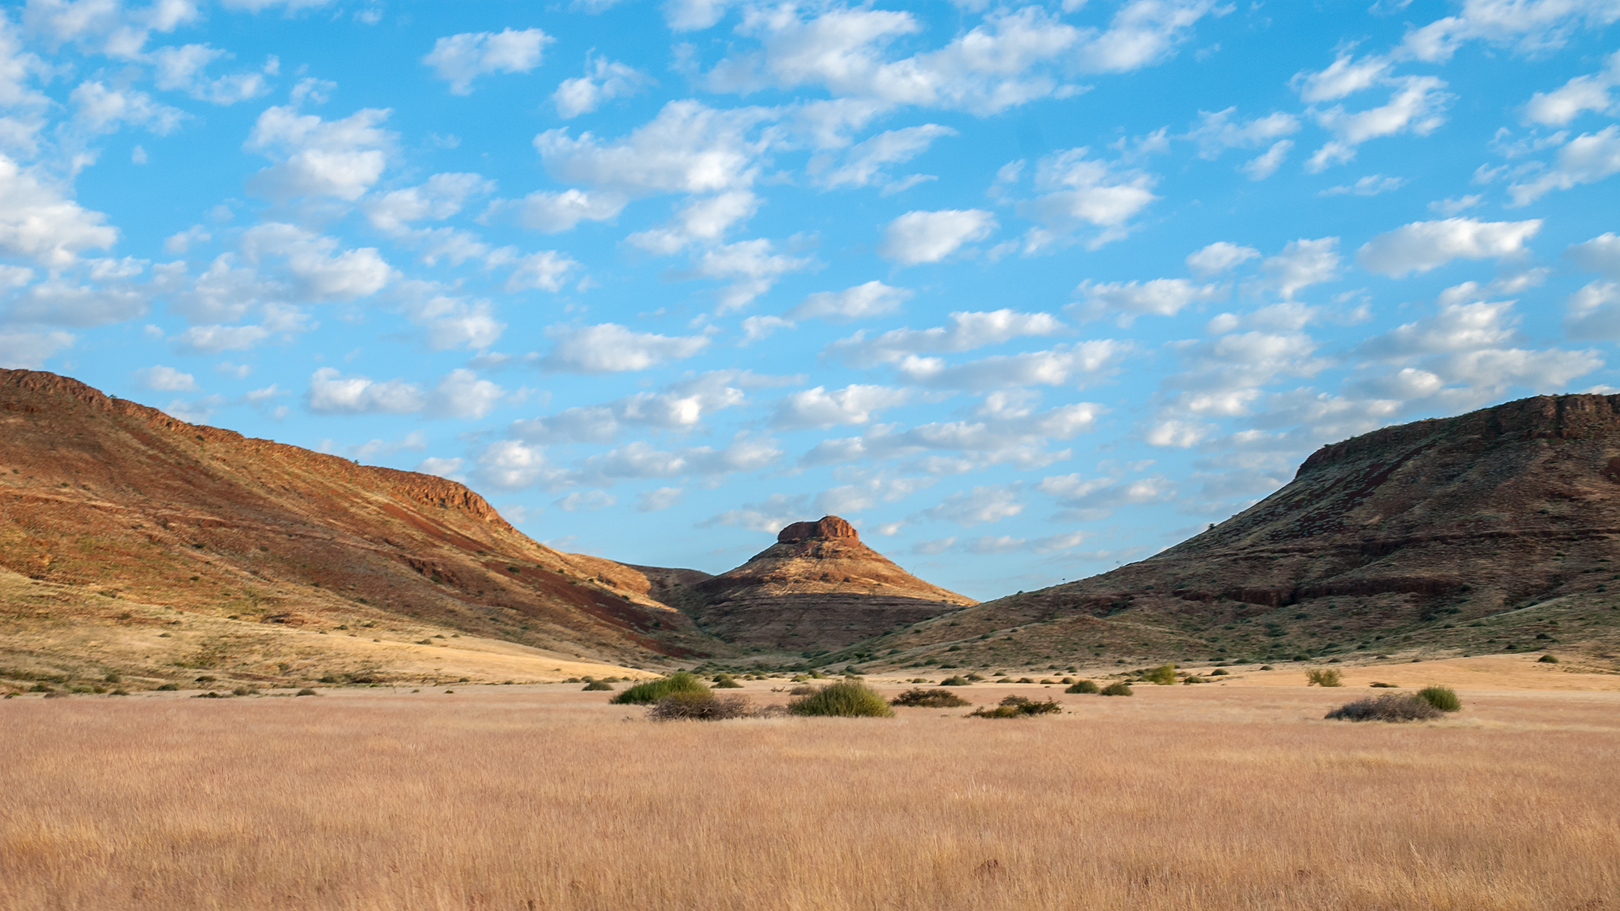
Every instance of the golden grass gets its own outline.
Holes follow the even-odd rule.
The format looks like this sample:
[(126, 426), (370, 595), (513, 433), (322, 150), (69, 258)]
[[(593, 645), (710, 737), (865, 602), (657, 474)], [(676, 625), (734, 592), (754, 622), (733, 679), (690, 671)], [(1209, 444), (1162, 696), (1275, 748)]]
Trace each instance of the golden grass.
[[(1286, 687), (1141, 687), (1131, 700), (1061, 695), (1067, 715), (996, 722), (962, 717), (964, 710), (901, 709), (896, 720), (779, 718), (716, 723), (649, 723), (641, 710), (606, 705), (606, 695), (542, 686), (399, 692), (330, 690), (324, 697), (197, 700), (159, 696), (0, 701), (0, 908), (237, 909), (849, 909), (1593, 909), (1613, 907), (1620, 879), (1620, 694), (1465, 692), (1462, 716), (1423, 726), (1358, 725), (1321, 721), (1325, 710), (1365, 691)], [(995, 686), (961, 690), (978, 704), (1044, 688)], [(754, 683), (746, 691), (760, 701), (784, 699)]]

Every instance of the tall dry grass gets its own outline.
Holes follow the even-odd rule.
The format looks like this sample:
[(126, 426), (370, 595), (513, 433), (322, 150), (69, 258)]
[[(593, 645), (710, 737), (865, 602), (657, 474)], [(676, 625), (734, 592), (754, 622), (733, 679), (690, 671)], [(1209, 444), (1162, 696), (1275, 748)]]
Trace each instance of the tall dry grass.
[[(1464, 694), (1465, 718), (1418, 726), (1353, 725), (1320, 720), (1342, 691), (1151, 687), (1133, 700), (1062, 695), (1068, 714), (988, 725), (953, 712), (909, 710), (896, 719), (777, 718), (739, 721), (662, 723), (571, 690), (332, 694), (319, 699), (17, 699), (0, 704), (0, 909), (705, 909), (711, 911), (774, 909), (1065, 909), (1610, 909), (1620, 892), (1620, 701), (1614, 694), (1520, 694), (1483, 699)], [(1015, 690), (968, 692), (980, 704)]]

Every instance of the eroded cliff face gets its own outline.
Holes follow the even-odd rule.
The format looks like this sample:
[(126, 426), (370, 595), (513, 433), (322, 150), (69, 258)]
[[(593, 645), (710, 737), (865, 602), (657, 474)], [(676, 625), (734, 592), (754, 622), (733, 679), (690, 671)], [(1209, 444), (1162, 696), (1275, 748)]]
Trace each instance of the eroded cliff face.
[(853, 526), (837, 516), (827, 516), (816, 522), (796, 522), (781, 530), (776, 543), (741, 566), (674, 592), (670, 599), (694, 616), (705, 630), (729, 642), (792, 651), (816, 651), (838, 647), (974, 603), (971, 599), (919, 580), (861, 542)]
[(459, 483), (430, 475), (359, 465), (349, 460), (178, 420), (142, 405), (115, 399), (72, 379), (37, 371), (3, 370), (0, 374), (0, 569), (103, 594), (194, 611), (312, 627), (333, 627), (380, 616), (410, 617), (487, 636), (615, 660), (695, 655), (715, 644), (681, 614), (632, 584), (633, 571), (556, 552), (515, 531), (481, 496)]
[(1280, 653), (1327, 646), (1390, 648), (1414, 635), (1441, 642), (1439, 632), (1482, 618), (1564, 597), (1602, 592), (1620, 574), (1620, 396), (1571, 395), (1525, 399), (1455, 417), (1391, 427), (1323, 447), (1304, 462), (1292, 482), (1234, 518), (1142, 562), (1081, 581), (985, 603), (963, 615), (963, 628), (994, 628), (1080, 615), (1141, 623), (1252, 653)]

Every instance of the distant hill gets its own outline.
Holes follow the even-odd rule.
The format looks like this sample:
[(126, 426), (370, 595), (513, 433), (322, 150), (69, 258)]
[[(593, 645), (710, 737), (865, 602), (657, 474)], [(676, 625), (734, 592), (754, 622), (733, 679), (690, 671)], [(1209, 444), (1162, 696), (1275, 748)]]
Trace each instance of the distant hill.
[[(151, 408), (112, 398), (74, 380), (43, 372), (0, 369), (0, 677), (38, 665), (103, 664), (156, 679), (202, 668), (272, 682), (321, 668), (320, 642), (303, 637), (300, 656), (288, 657), (267, 631), (325, 632), (394, 629), (402, 636), (415, 623), (577, 657), (620, 664), (704, 655), (726, 647), (699, 631), (689, 619), (649, 596), (645, 573), (607, 561), (558, 553), (515, 531), (485, 500), (461, 484), (429, 475), (364, 466), (345, 459), (180, 421)], [(187, 638), (191, 651), (177, 658), (155, 640), (126, 654), (119, 643), (130, 633), (165, 627), (184, 619), (207, 624), (207, 636)], [(387, 658), (366, 665), (382, 675)]]
[(1455, 417), (1391, 427), (1324, 447), (1305, 461), (1292, 482), (1238, 516), (1149, 559), (1080, 581), (998, 599), (860, 646), (861, 653), (933, 653), (946, 643), (959, 644), (959, 660), (989, 660), (1020, 653), (1066, 661), (1112, 655), (1255, 659), (1443, 649), (1478, 652), (1579, 648), (1613, 652), (1620, 629), (1620, 396), (1570, 395), (1525, 399)]
[(724, 640), (741, 645), (793, 652), (819, 651), (844, 645), (976, 603), (971, 599), (916, 578), (862, 542), (853, 526), (842, 518), (829, 515), (816, 522), (794, 522), (778, 533), (777, 542), (732, 571), (693, 582), (662, 587), (655, 594), (693, 616), (704, 630)]

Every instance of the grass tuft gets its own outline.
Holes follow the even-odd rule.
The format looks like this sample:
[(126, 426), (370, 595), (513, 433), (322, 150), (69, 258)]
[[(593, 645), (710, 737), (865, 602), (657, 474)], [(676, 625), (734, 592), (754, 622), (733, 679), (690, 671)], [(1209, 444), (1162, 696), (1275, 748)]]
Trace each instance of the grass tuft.
[(681, 671), (665, 677), (636, 684), (615, 696), (610, 702), (614, 704), (626, 704), (649, 705), (677, 692), (697, 692), (708, 693), (708, 688), (699, 677), (689, 672)]
[(605, 680), (593, 680), (585, 685), (581, 691), (611, 691), (615, 688)]
[(968, 717), (1003, 718), (1028, 717), (1040, 715), (1061, 713), (1062, 709), (1060, 704), (1054, 700), (1037, 702), (1024, 697), (1014, 695), (1005, 697), (996, 708), (980, 708), (971, 713)]
[(1342, 686), (1341, 672), (1337, 669), (1310, 668), (1306, 670), (1307, 680), (1307, 686), (1314, 685), (1325, 687), (1337, 687)]

